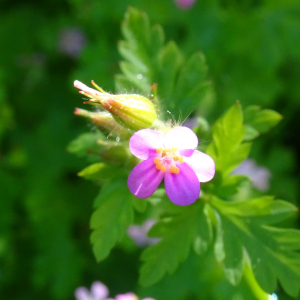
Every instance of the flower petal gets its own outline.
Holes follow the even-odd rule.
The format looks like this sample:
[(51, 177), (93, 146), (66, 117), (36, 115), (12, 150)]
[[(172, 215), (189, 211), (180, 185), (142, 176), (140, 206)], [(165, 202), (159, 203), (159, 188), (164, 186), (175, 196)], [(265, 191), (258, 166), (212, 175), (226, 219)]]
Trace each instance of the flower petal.
[(192, 156), (195, 150), (193, 149), (187, 149), (183, 150), (180, 150), (178, 151), (181, 156), (189, 157)]
[(135, 294), (131, 293), (127, 293), (125, 294), (121, 294), (116, 296), (115, 300), (138, 300), (137, 296)]
[(182, 206), (191, 204), (197, 200), (199, 196), (200, 192), (200, 184), (198, 178), (194, 172), (185, 162), (177, 166), (180, 168), (180, 172), (177, 174), (175, 174), (168, 172), (165, 173), (165, 186), (167, 195), (172, 202), (177, 205), (182, 205)]
[(160, 184), (164, 176), (164, 173), (156, 169), (155, 164), (152, 157), (140, 163), (135, 167), (134, 167), (128, 178), (127, 184), (130, 191), (134, 195), (139, 198), (147, 198), (153, 194)]
[(147, 159), (152, 156), (156, 153), (156, 149), (162, 147), (163, 145), (163, 137), (164, 137), (162, 133), (149, 129), (143, 129), (134, 133), (129, 142), (129, 147), (132, 154), (138, 158), (143, 159)]
[(215, 163), (213, 159), (208, 155), (204, 153), (197, 150), (196, 149), (191, 157), (185, 157), (184, 160), (193, 170), (196, 174), (200, 182), (205, 182), (209, 181), (214, 177), (215, 173)]
[(172, 129), (165, 134), (164, 139), (164, 146), (167, 148), (177, 147), (179, 150), (188, 149), (195, 149), (198, 145), (198, 139), (196, 134), (190, 129), (186, 127), (177, 127), (173, 129)]
[(87, 288), (83, 287), (78, 287), (75, 291), (75, 296), (76, 300), (89, 300), (90, 298), (90, 293)]
[(97, 281), (93, 283), (91, 287), (91, 292), (95, 300), (105, 300), (107, 297), (109, 293), (108, 288), (102, 283), (98, 281)]

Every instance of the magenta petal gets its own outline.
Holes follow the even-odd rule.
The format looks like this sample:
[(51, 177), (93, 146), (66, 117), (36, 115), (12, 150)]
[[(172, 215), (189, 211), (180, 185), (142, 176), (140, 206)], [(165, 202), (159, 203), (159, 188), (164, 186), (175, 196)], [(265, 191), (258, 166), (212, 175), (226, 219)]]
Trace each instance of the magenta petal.
[(196, 174), (200, 182), (205, 182), (209, 181), (214, 177), (215, 171), (215, 163), (213, 159), (208, 155), (204, 153), (197, 150), (196, 149), (191, 157), (184, 157), (184, 161), (191, 167)]
[(189, 157), (192, 156), (195, 150), (193, 149), (187, 149), (183, 150), (180, 150), (178, 151), (181, 156)]
[(156, 169), (155, 164), (152, 157), (140, 163), (135, 167), (134, 167), (128, 178), (127, 184), (130, 191), (134, 195), (139, 198), (147, 198), (153, 194), (160, 184), (164, 176), (164, 173)]
[(165, 179), (165, 186), (167, 195), (172, 202), (177, 205), (181, 205), (182, 206), (191, 204), (197, 200), (199, 196), (200, 192), (200, 184), (198, 179), (196, 175), (192, 169), (185, 163), (178, 165), (181, 171), (177, 174), (166, 172), (164, 179)]
[(179, 150), (190, 149), (195, 149), (198, 145), (198, 139), (196, 134), (190, 129), (186, 127), (177, 127), (173, 129), (172, 129), (165, 134), (164, 139), (164, 146), (167, 148), (177, 147)]
[(132, 293), (128, 293), (124, 294), (121, 294), (116, 296), (115, 300), (136, 300), (138, 299), (136, 295)]
[(153, 153), (156, 153), (156, 149), (159, 148), (163, 147), (163, 137), (164, 137), (162, 133), (149, 129), (142, 129), (133, 134), (133, 135), (130, 139), (129, 143), (129, 147), (132, 154), (138, 158), (145, 160), (152, 156)]

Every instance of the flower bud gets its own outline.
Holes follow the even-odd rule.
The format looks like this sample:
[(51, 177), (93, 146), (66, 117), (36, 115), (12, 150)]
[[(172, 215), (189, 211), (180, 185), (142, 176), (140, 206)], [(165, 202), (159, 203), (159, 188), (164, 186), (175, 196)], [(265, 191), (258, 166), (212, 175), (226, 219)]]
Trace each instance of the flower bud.
[(88, 87), (82, 83), (76, 80), (74, 83), (75, 87), (81, 90), (80, 93), (92, 99), (85, 103), (100, 106), (110, 112), (117, 122), (126, 127), (135, 131), (142, 129), (151, 127), (157, 119), (157, 116), (154, 105), (150, 100), (140, 95), (134, 94), (128, 95), (124, 94), (118, 95), (114, 95), (107, 93), (101, 88), (92, 81), (92, 84), (98, 89), (96, 90)]
[(123, 127), (117, 122), (115, 120), (109, 113), (105, 112), (91, 112), (83, 109), (77, 108), (75, 108), (74, 114), (80, 116), (85, 117), (91, 120), (97, 127), (99, 129), (103, 132), (108, 133), (113, 136), (129, 138), (131, 134), (129, 130)]

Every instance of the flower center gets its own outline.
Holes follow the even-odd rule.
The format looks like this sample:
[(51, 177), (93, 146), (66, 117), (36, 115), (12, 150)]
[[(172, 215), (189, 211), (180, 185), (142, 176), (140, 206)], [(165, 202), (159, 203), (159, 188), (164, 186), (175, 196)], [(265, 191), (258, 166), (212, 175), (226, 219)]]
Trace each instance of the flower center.
[(160, 154), (160, 157), (156, 157), (154, 158), (154, 162), (156, 166), (156, 169), (161, 170), (159, 171), (166, 172), (168, 169), (171, 173), (178, 174), (181, 170), (177, 167), (175, 162), (183, 163), (184, 161), (183, 157), (177, 154), (178, 149), (174, 147), (170, 148), (172, 149), (160, 148), (156, 149), (156, 152)]

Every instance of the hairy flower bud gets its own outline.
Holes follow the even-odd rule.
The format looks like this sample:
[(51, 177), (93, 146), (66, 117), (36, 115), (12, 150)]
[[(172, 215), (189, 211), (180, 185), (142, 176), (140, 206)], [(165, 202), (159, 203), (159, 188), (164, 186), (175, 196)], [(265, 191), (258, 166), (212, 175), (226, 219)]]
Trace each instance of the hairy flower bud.
[(151, 127), (157, 119), (156, 111), (153, 103), (148, 99), (140, 95), (134, 94), (127, 94), (113, 95), (106, 92), (92, 81), (92, 84), (98, 89), (96, 90), (88, 87), (82, 83), (76, 80), (74, 83), (75, 87), (81, 90), (80, 93), (92, 99), (85, 103), (100, 106), (110, 112), (117, 122), (126, 127), (135, 131), (142, 129)]
[(127, 138), (131, 136), (131, 135), (130, 131), (122, 126), (117, 122), (115, 120), (110, 113), (106, 112), (91, 112), (83, 109), (77, 108), (75, 108), (74, 114), (80, 116), (85, 117), (89, 119), (96, 125), (98, 129), (105, 133), (108, 133), (113, 136), (119, 137), (123, 137)]

